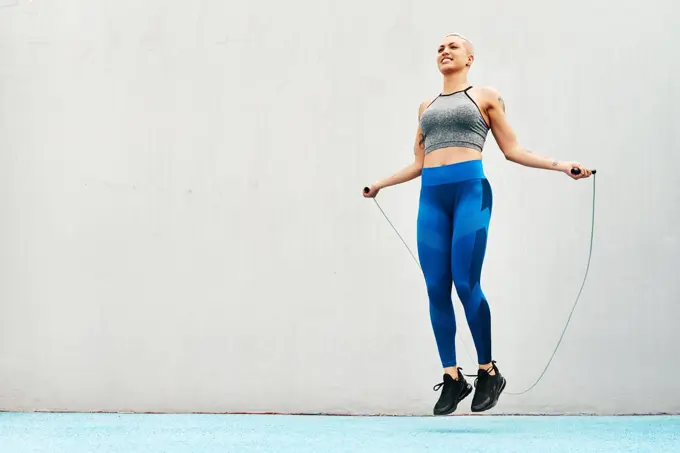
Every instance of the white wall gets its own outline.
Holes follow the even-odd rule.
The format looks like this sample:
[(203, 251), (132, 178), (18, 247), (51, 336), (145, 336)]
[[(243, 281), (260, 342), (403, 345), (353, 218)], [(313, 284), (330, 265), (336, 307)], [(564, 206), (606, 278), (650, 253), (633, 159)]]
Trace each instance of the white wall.
[[(500, 89), (521, 142), (538, 154), (579, 161), (598, 168), (596, 232), (590, 275), (566, 338), (541, 383), (525, 396), (504, 396), (494, 412), (575, 412), (616, 413), (680, 411), (680, 394), (677, 390), (680, 244), (677, 123), (679, 102), (676, 11), (671, 0), (648, 6), (636, 1), (509, 2), (350, 2), (92, 1), (21, 1), (0, 11), (0, 409), (11, 410), (256, 411), (429, 414), (437, 396), (431, 389), (441, 376), (421, 272), (373, 203), (360, 197), (362, 186), (409, 163), (419, 103), (441, 90), (434, 59), (438, 41), (445, 32), (460, 31), (476, 42), (477, 56), (470, 82)], [(496, 201), (482, 283), (492, 308), (494, 355), (513, 392), (528, 387), (540, 373), (560, 334), (586, 269), (593, 180), (574, 182), (562, 174), (526, 169), (505, 161), (491, 136), (483, 156)], [(413, 248), (419, 180), (381, 192), (379, 202)], [(472, 344), (458, 301), (461, 366), (473, 373)]]

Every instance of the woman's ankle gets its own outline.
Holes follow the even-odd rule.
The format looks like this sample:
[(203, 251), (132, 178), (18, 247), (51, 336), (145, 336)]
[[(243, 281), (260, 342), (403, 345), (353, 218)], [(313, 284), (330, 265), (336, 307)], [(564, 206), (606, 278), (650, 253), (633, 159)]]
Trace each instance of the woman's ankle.
[(490, 362), (486, 364), (479, 364), (479, 369), (487, 371), (489, 374), (490, 375), (495, 375), (496, 373), (493, 364), (493, 362)]
[(458, 370), (457, 366), (454, 365), (454, 366), (444, 368), (444, 373), (448, 374), (456, 380), (458, 379)]

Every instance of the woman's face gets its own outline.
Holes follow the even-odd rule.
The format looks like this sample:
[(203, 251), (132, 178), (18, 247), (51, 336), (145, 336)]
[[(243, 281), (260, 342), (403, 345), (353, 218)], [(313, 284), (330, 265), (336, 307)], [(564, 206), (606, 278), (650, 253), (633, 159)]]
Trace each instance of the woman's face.
[(438, 69), (444, 74), (459, 71), (465, 68), (471, 64), (473, 57), (469, 51), (469, 45), (464, 39), (457, 36), (445, 36), (439, 46), (437, 54), (437, 61)]

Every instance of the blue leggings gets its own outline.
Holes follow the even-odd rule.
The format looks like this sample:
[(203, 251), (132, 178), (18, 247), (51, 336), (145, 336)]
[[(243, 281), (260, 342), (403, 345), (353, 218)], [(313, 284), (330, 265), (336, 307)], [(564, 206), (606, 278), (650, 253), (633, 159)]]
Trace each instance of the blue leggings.
[(452, 302), (452, 288), (453, 284), (464, 308), (465, 314), (476, 348), (479, 364), (491, 363), (491, 326), (489, 306), (480, 286), (480, 278), (487, 240), (487, 235), (492, 208), (492, 191), (479, 159), (437, 167), (423, 168), (417, 225), (418, 253), (426, 284), (429, 299), (430, 317), (442, 366), (449, 367), (457, 365), (455, 344), (456, 324)]

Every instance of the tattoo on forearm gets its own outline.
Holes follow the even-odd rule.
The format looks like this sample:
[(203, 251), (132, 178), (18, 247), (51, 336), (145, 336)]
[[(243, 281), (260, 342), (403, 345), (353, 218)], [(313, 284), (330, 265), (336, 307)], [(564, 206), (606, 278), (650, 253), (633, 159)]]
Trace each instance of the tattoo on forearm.
[(506, 111), (505, 103), (502, 97), (500, 96), (499, 95), (498, 100), (500, 103), (502, 107), (504, 112)]

